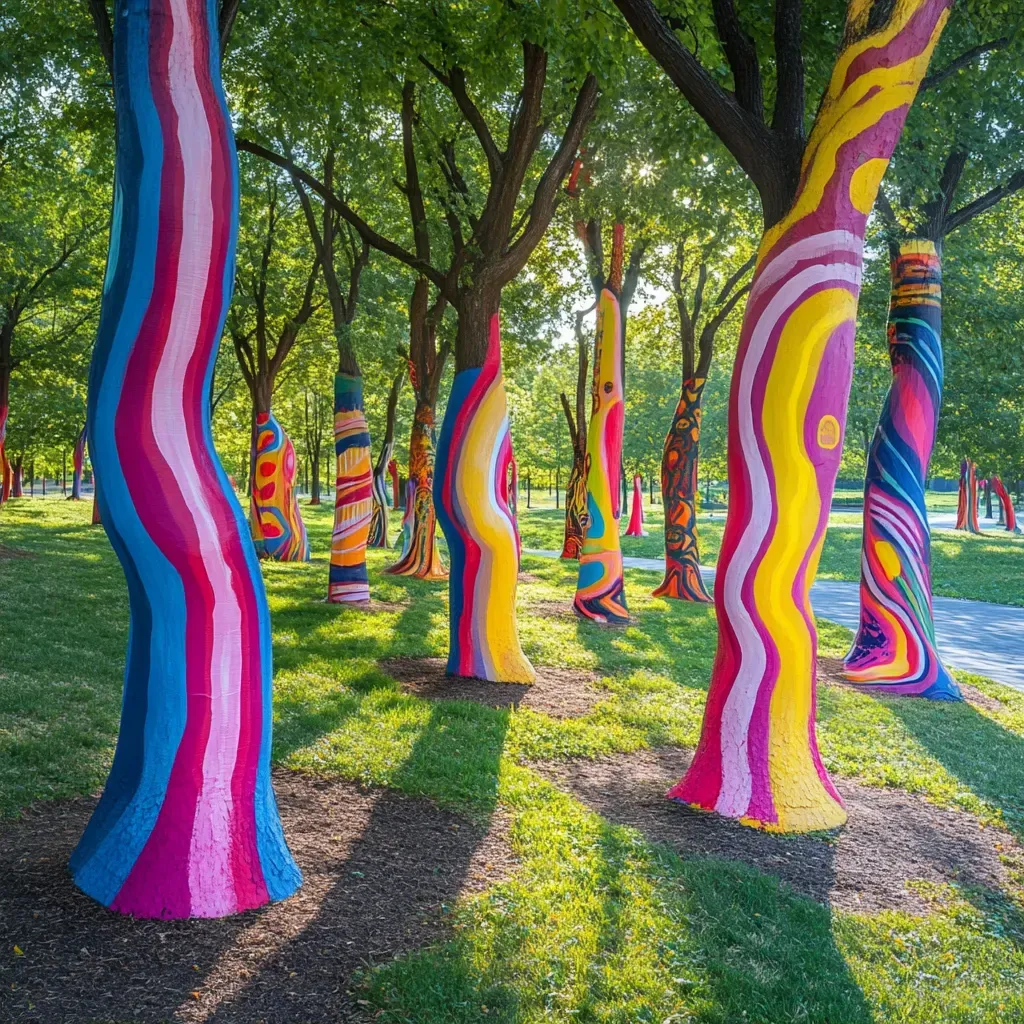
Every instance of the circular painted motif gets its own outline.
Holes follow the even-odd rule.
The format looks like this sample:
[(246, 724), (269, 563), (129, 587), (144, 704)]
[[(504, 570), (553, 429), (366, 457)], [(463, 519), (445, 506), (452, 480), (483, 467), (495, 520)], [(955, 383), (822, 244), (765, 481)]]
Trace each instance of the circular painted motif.
[(841, 432), (839, 421), (833, 415), (827, 414), (820, 419), (817, 429), (817, 442), (820, 447), (827, 450), (831, 450), (837, 447), (840, 442)]

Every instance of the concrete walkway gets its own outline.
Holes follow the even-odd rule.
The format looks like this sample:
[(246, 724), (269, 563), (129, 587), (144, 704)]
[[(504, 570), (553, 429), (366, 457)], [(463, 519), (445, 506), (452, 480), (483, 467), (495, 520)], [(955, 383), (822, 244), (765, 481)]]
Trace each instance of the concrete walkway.
[[(967, 600), (933, 597), (937, 647), (947, 666), (979, 674), (1024, 691), (1024, 608)], [(811, 588), (812, 606), (816, 615), (856, 630), (859, 624), (859, 584), (845, 581), (817, 580)], [(624, 556), (624, 567), (662, 573), (664, 564), (661, 559)], [(523, 549), (523, 553), (550, 558), (559, 558), (557, 551)], [(715, 568), (702, 567), (702, 573), (709, 588), (714, 585)]]

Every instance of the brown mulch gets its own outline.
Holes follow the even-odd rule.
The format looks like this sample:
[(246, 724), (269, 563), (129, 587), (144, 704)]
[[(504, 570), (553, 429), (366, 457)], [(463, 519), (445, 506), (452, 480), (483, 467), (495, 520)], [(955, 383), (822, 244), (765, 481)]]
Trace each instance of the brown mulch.
[[(818, 661), (818, 675), (820, 680), (830, 685), (863, 693), (865, 688), (852, 685), (843, 675), (843, 662), (839, 659), (820, 657)], [(984, 693), (973, 685), (957, 682), (966, 702), (976, 707), (987, 710), (1001, 710), (1005, 707), (999, 700)]]
[(34, 553), (29, 551), (8, 546), (0, 543), (0, 561), (19, 559), (32, 559), (36, 557)]
[(577, 617), (573, 607), (572, 601), (551, 601), (539, 600), (529, 602), (525, 605), (525, 609), (534, 615), (545, 618), (559, 618), (577, 621)]
[(535, 666), (537, 677), (533, 684), (491, 682), (467, 677), (446, 675), (446, 660), (435, 658), (393, 658), (380, 660), (378, 664), (382, 671), (396, 679), (405, 691), (430, 700), (468, 700), (494, 708), (526, 708), (557, 718), (571, 718), (585, 716), (605, 695), (594, 686), (597, 677), (587, 671), (540, 665)]
[(839, 785), (849, 816), (848, 823), (830, 838), (771, 834), (665, 799), (664, 792), (684, 774), (692, 755), (677, 748), (664, 748), (599, 759), (536, 763), (532, 767), (612, 822), (638, 828), (649, 840), (667, 844), (685, 857), (715, 857), (744, 862), (789, 884), (795, 890), (818, 901), (848, 910), (872, 912), (888, 908), (926, 914), (930, 904), (906, 885), (906, 881), (957, 882), (992, 890), (1007, 885), (1007, 869), (1000, 855), (1024, 866), (1024, 853), (1013, 838), (1001, 829), (981, 826), (976, 818), (965, 812), (937, 807), (903, 791), (871, 788), (843, 780)]
[(506, 840), (507, 821), (497, 815), (486, 830), (427, 802), (380, 789), (364, 790), (350, 783), (317, 781), (293, 772), (275, 771), (275, 786), (288, 842), (304, 874), (304, 885), (294, 897), (266, 908), (223, 920), (138, 921), (107, 911), (74, 888), (65, 865), (95, 803), (91, 798), (38, 805), (0, 834), (0, 1020), (74, 1024), (94, 1021), (268, 1024), (335, 1024), (361, 1018), (360, 990), (352, 984), (353, 970), (384, 961), (446, 935), (445, 908), (462, 893), (480, 891), (509, 874), (515, 862)]

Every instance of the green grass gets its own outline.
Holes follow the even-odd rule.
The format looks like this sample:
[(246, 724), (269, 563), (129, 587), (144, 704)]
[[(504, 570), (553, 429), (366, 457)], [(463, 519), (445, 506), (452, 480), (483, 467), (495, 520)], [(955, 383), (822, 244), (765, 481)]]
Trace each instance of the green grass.
[[(977, 536), (942, 528), (932, 533), (932, 559), (933, 591), (936, 595), (1024, 606), (1024, 536), (987, 532)], [(860, 514), (841, 512), (832, 514), (832, 524), (827, 533), (818, 573), (819, 578), (853, 581), (860, 580), (861, 539)], [(564, 512), (548, 507), (526, 508), (520, 504), (520, 519), (524, 548), (561, 550)], [(645, 509), (647, 538), (622, 537), (622, 549), (625, 555), (660, 559), (664, 556), (663, 508), (659, 505)], [(718, 511), (699, 516), (698, 526), (701, 560), (704, 565), (714, 565), (717, 561), (724, 525), (724, 512)]]
[[(309, 565), (264, 566), (273, 617), (275, 666), (275, 760), (310, 772), (386, 786), (427, 798), (477, 821), (501, 808), (511, 817), (511, 839), (521, 865), (509, 879), (453, 908), (453, 938), (365, 975), (365, 997), (385, 1024), (486, 1021), (819, 1022), (823, 1024), (977, 1022), (1024, 1020), (1024, 893), (1012, 886), (1004, 894), (935, 886), (930, 916), (830, 912), (753, 869), (712, 860), (680, 858), (629, 829), (613, 826), (531, 771), (529, 761), (695, 743), (715, 644), (714, 612), (649, 597), (653, 573), (628, 572), (627, 593), (636, 621), (622, 632), (542, 615), (533, 605), (570, 596), (575, 571), (555, 561), (526, 558), (519, 602), (524, 647), (536, 662), (590, 668), (600, 676), (603, 700), (581, 720), (555, 720), (531, 711), (494, 710), (466, 702), (427, 702), (406, 694), (376, 664), (383, 657), (445, 654), (447, 597), (444, 586), (379, 575), (390, 555), (370, 552), (374, 599), (389, 605), (369, 614), (323, 604), (330, 508), (305, 512), (316, 556)], [(34, 557), (0, 559), (0, 815), (37, 800), (88, 792), (102, 786), (116, 735), (127, 625), (123, 578), (101, 530), (88, 526), (88, 503), (14, 501), (0, 513), (3, 543)], [(819, 740), (829, 771), (879, 787), (898, 786), (1024, 833), (1024, 695), (975, 677), (963, 677), (1000, 701), (996, 711), (874, 697), (828, 687), (819, 694)], [(850, 635), (840, 627), (821, 622), (823, 653), (840, 654)]]

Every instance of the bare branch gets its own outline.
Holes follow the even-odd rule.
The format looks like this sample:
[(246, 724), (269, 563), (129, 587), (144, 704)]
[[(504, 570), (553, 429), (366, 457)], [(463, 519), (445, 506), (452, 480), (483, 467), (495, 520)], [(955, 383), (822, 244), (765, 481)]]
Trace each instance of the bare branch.
[(946, 218), (945, 233), (947, 235), (992, 208), (1005, 198), (1019, 191), (1024, 189), (1024, 170), (1018, 170), (1003, 184), (995, 187), (976, 199), (955, 211)]
[(1011, 37), (1007, 36), (970, 48), (952, 61), (945, 67), (924, 77), (919, 88), (920, 92), (933, 88), (949, 78), (958, 71), (967, 67), (979, 58), (989, 53), (1006, 48), (1011, 43)]

